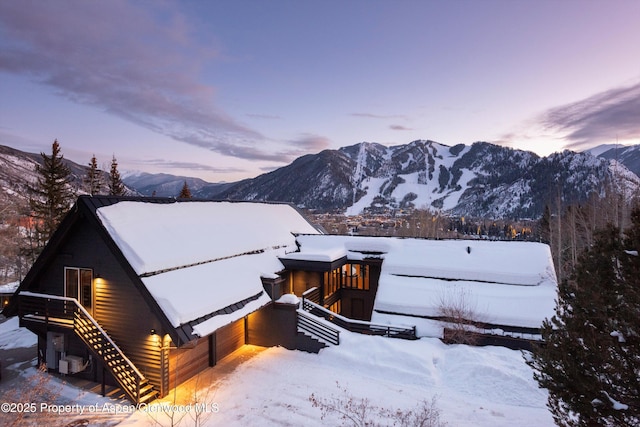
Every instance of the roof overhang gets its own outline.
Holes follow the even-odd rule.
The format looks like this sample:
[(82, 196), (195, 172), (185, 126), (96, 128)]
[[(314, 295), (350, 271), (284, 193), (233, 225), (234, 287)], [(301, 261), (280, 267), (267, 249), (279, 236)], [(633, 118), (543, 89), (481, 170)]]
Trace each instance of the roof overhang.
[(304, 258), (305, 253), (294, 253), (302, 255), (295, 257), (289, 257), (290, 254), (285, 257), (279, 258), (281, 263), (284, 265), (287, 270), (302, 270), (307, 271), (328, 272), (341, 267), (348, 262), (348, 257), (345, 255), (337, 259), (322, 261), (312, 257)]

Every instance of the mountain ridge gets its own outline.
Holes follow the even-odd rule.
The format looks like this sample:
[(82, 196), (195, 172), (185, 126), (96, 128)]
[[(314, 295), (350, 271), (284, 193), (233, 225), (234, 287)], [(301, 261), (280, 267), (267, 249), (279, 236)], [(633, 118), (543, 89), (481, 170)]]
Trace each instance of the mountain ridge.
[[(256, 177), (229, 183), (211, 183), (197, 178), (160, 174), (122, 172), (123, 182), (138, 194), (176, 197), (186, 181), (193, 196), (199, 198), (289, 202), (301, 207), (325, 212), (334, 211), (348, 214), (393, 212), (415, 208), (427, 208), (461, 216), (496, 218), (539, 218), (553, 194), (561, 193), (565, 203), (580, 203), (593, 194), (603, 197), (606, 188), (613, 187), (629, 195), (638, 194), (640, 187), (640, 177), (623, 165), (640, 166), (640, 145), (602, 149), (598, 158), (587, 152), (578, 153), (567, 150), (542, 157), (532, 152), (504, 147), (485, 142), (449, 146), (430, 140), (417, 140), (409, 143), (389, 147), (373, 142), (363, 142), (344, 147), (301, 156), (288, 165)], [(35, 179), (35, 164), (41, 161), (41, 156), (0, 145), (0, 185), (4, 191), (25, 194), (27, 183)], [(71, 169), (74, 185), (81, 189), (87, 168), (65, 159)]]
[(428, 140), (417, 140), (407, 144), (388, 147), (375, 143), (365, 142), (300, 158), (289, 165), (232, 186), (215, 196), (220, 198), (258, 200), (288, 201), (302, 207), (324, 211), (343, 210), (349, 215), (388, 212), (410, 208), (428, 208), (462, 216), (534, 218), (540, 217), (550, 198), (550, 192), (560, 191), (566, 203), (579, 203), (595, 193), (602, 197), (606, 186), (614, 186), (627, 194), (636, 194), (640, 185), (640, 178), (619, 162), (596, 157), (587, 153), (577, 153), (566, 150), (543, 158), (532, 152), (508, 148), (485, 142), (477, 142), (469, 146), (461, 144), (449, 146)]

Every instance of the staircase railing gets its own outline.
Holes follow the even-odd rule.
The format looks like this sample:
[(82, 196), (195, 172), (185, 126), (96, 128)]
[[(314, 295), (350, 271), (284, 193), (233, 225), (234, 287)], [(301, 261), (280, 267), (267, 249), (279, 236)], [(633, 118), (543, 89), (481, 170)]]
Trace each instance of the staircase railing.
[(341, 332), (319, 321), (315, 318), (307, 314), (302, 310), (298, 310), (297, 315), (298, 315), (297, 319), (298, 329), (305, 331), (314, 336), (324, 340), (333, 345), (339, 345), (340, 341), (339, 336)]
[(313, 302), (317, 304), (320, 304), (320, 291), (318, 287), (314, 287), (305, 291), (302, 295), (303, 299), (305, 299)]
[(51, 318), (60, 319), (72, 318), (74, 331), (91, 350), (95, 355), (101, 359), (116, 379), (123, 390), (134, 402), (140, 403), (143, 395), (151, 395), (152, 388), (142, 374), (97, 322), (76, 299), (66, 297), (22, 291), (19, 295), (20, 316), (31, 315), (37, 317), (44, 316), (44, 322), (49, 323)]
[(303, 293), (302, 300), (302, 309), (310, 313), (323, 318), (349, 331), (359, 333), (373, 335), (378, 335), (396, 338), (411, 339), (417, 339), (416, 331), (416, 327), (406, 327), (382, 324), (378, 324), (371, 322), (347, 318), (331, 311), (326, 308), (307, 299)]

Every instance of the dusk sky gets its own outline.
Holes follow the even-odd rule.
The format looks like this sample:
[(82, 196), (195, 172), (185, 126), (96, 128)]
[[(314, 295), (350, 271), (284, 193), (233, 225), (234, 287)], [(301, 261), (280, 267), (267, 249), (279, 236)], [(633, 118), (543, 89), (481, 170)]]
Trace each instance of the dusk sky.
[(640, 144), (640, 1), (539, 0), (397, 1), (358, 0), (76, 1), (1, 0), (0, 5), (0, 144), (31, 152), (49, 151), (56, 137), (66, 158), (86, 165), (94, 153), (105, 168), (115, 154), (122, 170), (138, 170), (200, 177), (212, 182), (249, 178), (284, 165), (299, 156), (367, 141), (390, 145), (405, 144), (417, 139), (431, 139), (446, 145), (488, 141), (545, 155), (566, 148), (579, 150), (606, 143)]

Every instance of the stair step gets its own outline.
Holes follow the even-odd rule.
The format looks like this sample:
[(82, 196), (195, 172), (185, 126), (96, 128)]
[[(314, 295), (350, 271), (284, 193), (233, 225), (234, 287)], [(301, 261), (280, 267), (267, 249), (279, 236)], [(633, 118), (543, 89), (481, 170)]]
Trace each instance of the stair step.
[(123, 391), (135, 402), (144, 403), (152, 401), (157, 397), (157, 393), (154, 389), (153, 385), (145, 378), (140, 379), (135, 372), (135, 367), (126, 362), (119, 349), (109, 342), (108, 336), (97, 327), (91, 319), (84, 318), (84, 314), (75, 312), (74, 329), (77, 335), (101, 358), (103, 362), (116, 379)]
[(143, 396), (153, 389), (153, 385), (149, 384), (148, 384), (143, 387), (142, 384), (140, 390), (140, 395)]
[(139, 398), (140, 403), (148, 403), (156, 399), (157, 395), (157, 393), (156, 391), (152, 391), (152, 392), (142, 395), (141, 394), (140, 400)]

